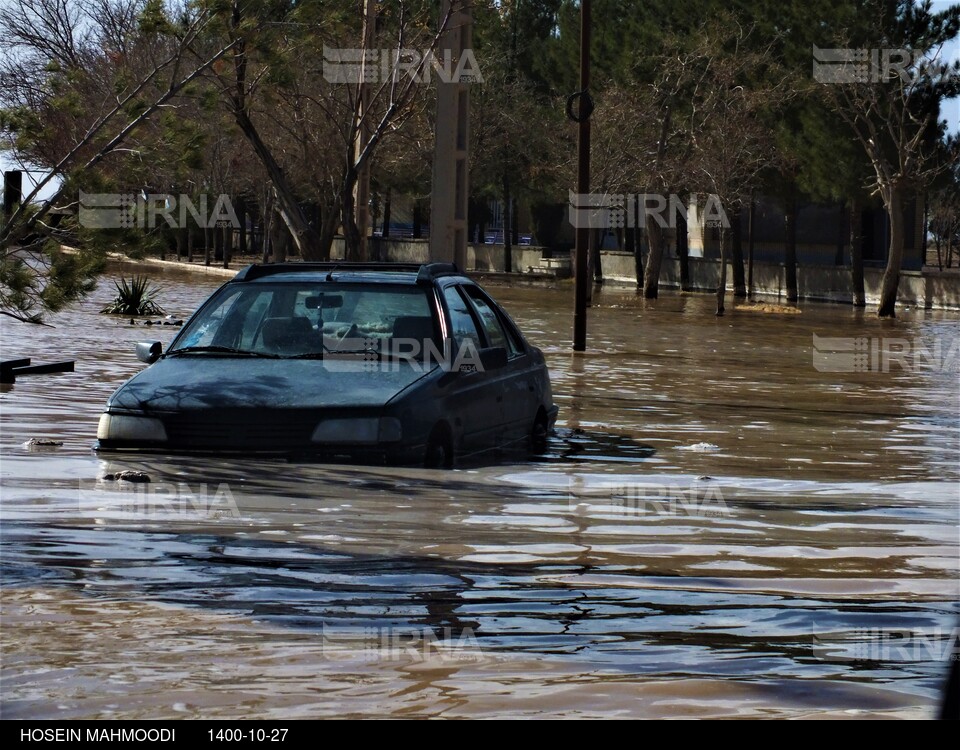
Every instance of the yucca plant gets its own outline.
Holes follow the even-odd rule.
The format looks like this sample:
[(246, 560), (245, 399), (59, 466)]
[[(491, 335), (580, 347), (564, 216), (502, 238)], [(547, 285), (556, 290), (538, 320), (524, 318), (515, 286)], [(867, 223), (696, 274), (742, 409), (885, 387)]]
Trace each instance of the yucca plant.
[(158, 287), (150, 285), (148, 279), (143, 276), (134, 276), (130, 280), (124, 279), (115, 282), (117, 296), (112, 302), (100, 311), (105, 314), (133, 315), (154, 315), (163, 314), (164, 311), (154, 300), (159, 291)]

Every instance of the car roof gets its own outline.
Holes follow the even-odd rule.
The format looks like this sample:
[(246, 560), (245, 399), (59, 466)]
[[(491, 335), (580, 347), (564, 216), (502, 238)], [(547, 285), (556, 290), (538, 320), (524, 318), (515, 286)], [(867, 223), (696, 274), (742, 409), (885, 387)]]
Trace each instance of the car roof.
[(254, 264), (242, 269), (231, 282), (279, 281), (284, 282), (354, 282), (404, 284), (430, 284), (440, 277), (458, 277), (465, 281), (470, 281), (453, 263), (431, 263), (425, 264), (403, 263), (374, 263), (326, 262), (322, 263), (295, 262), (291, 263)]

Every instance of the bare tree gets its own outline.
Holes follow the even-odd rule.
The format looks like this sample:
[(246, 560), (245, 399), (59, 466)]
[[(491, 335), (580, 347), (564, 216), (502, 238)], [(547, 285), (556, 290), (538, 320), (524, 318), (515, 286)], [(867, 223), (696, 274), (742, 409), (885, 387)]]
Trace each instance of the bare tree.
[[(3, 83), (17, 81), (2, 94), (4, 141), (17, 157), (47, 171), (0, 229), (0, 311), (24, 321), (39, 322), (41, 309), (53, 310), (84, 293), (87, 280), (97, 265), (92, 261), (77, 264), (56, 256), (51, 258), (45, 240), (54, 228), (44, 221), (53, 206), (62, 204), (72, 188), (71, 177), (88, 175), (111, 155), (123, 152), (125, 142), (231, 48), (228, 44), (195, 63), (187, 52), (210, 21), (207, 13), (185, 18), (177, 25), (168, 24), (160, 36), (141, 18), (136, 30), (140, 35), (138, 65), (125, 65), (122, 56), (114, 60), (114, 51), (102, 46), (103, 39), (82, 31), (90, 25), (77, 8), (86, 8), (59, 0), (19, 0), (13, 11), (0, 19), (6, 53), (0, 73)], [(101, 92), (93, 108), (83, 110), (71, 121), (65, 118), (54, 127), (43, 127), (42, 114), (63, 109), (63, 97), (77, 97), (77, 90), (63, 89), (73, 83), (83, 93)], [(50, 199), (36, 204), (37, 196), (58, 178), (61, 182)], [(130, 6), (120, 1), (116, 29), (130, 16)], [(111, 64), (122, 70), (123, 76), (107, 76)], [(109, 80), (108, 96), (99, 85)], [(103, 9), (93, 3), (91, 12)]]
[[(871, 71), (866, 81), (856, 80), (850, 67), (851, 78), (821, 86), (823, 93), (850, 128), (862, 146), (874, 170), (872, 190), (882, 198), (890, 229), (887, 263), (882, 277), (878, 313), (882, 317), (894, 317), (905, 243), (905, 204), (957, 160), (960, 150), (957, 138), (944, 140), (945, 124), (939, 120), (939, 103), (960, 93), (960, 62), (949, 64), (941, 62), (940, 54), (945, 43), (956, 37), (960, 26), (960, 6), (953, 6), (940, 13), (932, 13), (930, 0), (919, 3), (901, 0), (886, 7), (877, 7), (874, 16), (877, 26), (868, 38), (876, 43), (867, 46), (888, 48), (898, 44), (901, 48), (894, 50), (884, 49), (885, 57), (880, 69)], [(847, 36), (847, 46), (855, 46)]]
[[(676, 103), (672, 108), (676, 133), (671, 135), (667, 116), (662, 117), (664, 125), (658, 147), (659, 174), (664, 174), (663, 161), (668, 137), (678, 144), (673, 160), (673, 174), (681, 175), (687, 189), (712, 196), (719, 200), (719, 205), (711, 205), (711, 213), (720, 225), (721, 245), (720, 278), (717, 290), (717, 315), (723, 315), (727, 268), (731, 246), (731, 218), (739, 220), (740, 211), (765, 170), (775, 163), (778, 157), (773, 135), (768, 124), (770, 114), (797, 92), (793, 78), (776, 65), (771, 44), (754, 46), (753, 30), (740, 26), (732, 16), (714, 20), (704, 25), (684, 51), (676, 53), (664, 67), (659, 100)], [(742, 256), (734, 258), (737, 291), (745, 294)], [(659, 262), (650, 263), (647, 281), (651, 286), (648, 296), (655, 296), (654, 268), (659, 276)]]

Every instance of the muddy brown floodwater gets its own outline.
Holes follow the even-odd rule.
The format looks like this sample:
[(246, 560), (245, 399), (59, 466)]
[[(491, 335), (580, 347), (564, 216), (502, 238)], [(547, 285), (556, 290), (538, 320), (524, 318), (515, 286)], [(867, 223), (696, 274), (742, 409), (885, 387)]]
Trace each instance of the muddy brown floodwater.
[[(96, 312), (110, 296), (115, 268), (89, 299), (50, 319), (55, 328), (35, 328), (2, 318), (2, 356), (77, 360), (76, 374), (24, 377), (1, 392), (2, 710), (3, 718), (419, 716), (777, 717), (786, 716), (929, 716), (934, 713), (947, 659), (956, 654), (960, 485), (960, 404), (957, 314), (906, 310), (888, 323), (844, 306), (805, 304), (800, 314), (737, 310), (715, 319), (709, 296), (669, 294), (646, 303), (629, 290), (603, 290), (589, 314), (589, 353), (570, 355), (571, 289), (489, 287), (548, 358), (561, 419), (546, 456), (439, 471), (241, 460), (163, 458), (103, 460), (91, 451), (99, 413), (111, 390), (141, 367), (132, 354), (135, 340), (172, 339), (174, 327), (143, 327)], [(167, 312), (185, 317), (220, 281), (168, 273), (157, 278)], [(151, 485), (117, 484), (102, 477), (120, 469), (146, 471)], [(59, 448), (26, 445), (33, 438), (63, 441)]]

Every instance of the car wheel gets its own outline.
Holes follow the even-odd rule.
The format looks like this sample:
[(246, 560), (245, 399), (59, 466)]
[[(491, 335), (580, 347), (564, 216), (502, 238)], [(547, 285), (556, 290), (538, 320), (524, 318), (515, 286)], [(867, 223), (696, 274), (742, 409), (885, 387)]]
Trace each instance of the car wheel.
[(438, 424), (432, 432), (427, 444), (424, 462), (426, 468), (452, 468), (453, 462), (453, 451), (452, 438), (448, 428), (442, 424)]
[(529, 440), (529, 450), (532, 455), (537, 456), (541, 455), (546, 451), (548, 436), (548, 424), (546, 416), (541, 409), (537, 415), (530, 433)]

